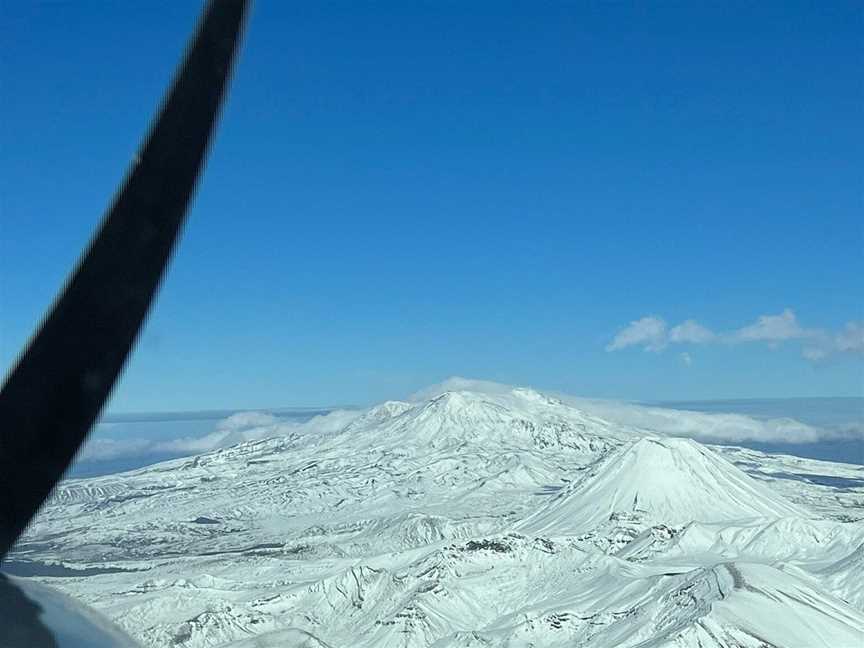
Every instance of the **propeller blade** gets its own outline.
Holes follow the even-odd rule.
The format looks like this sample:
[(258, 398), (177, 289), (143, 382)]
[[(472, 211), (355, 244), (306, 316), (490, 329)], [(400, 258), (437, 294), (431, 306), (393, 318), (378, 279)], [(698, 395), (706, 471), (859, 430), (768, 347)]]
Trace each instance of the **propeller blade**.
[(248, 5), (248, 0), (210, 0), (162, 107), (94, 239), (37, 332), (7, 378), (0, 394), (0, 557), (6, 554), (65, 472), (100, 413), (124, 365), (154, 297), (181, 228), (203, 164), (236, 53)]

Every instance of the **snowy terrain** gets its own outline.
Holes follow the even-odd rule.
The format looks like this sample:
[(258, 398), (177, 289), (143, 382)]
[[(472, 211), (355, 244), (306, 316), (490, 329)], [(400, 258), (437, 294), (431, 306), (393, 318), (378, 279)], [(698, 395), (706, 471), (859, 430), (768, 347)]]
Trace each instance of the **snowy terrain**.
[(600, 419), (560, 400), (526, 389), (432, 393), (419, 402), (388, 402), (351, 418), (343, 416), (333, 432), (313, 435), (290, 432), (120, 474), (64, 482), (18, 546), (8, 570), (37, 578), (101, 610), (146, 646), (471, 647), (712, 648), (861, 648), (864, 636), (864, 467), (710, 445)]

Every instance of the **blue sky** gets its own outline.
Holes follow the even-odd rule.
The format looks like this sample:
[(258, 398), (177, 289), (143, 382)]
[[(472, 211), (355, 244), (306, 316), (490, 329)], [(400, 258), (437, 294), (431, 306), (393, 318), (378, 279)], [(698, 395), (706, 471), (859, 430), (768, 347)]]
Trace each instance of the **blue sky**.
[[(862, 11), (857, 3), (658, 8), (517, 3), (314, 3), (310, 6), (258, 1), (217, 141), (183, 239), (149, 323), (109, 407), (114, 411), (179, 410), (370, 402), (406, 394), (455, 374), (584, 395), (648, 400), (862, 395), (861, 321), (863, 317), (861, 183), (864, 164)], [(198, 3), (81, 2), (3, 3), (0, 123), (0, 360), (8, 367), (37, 324), (103, 213), (163, 93), (199, 9)]]

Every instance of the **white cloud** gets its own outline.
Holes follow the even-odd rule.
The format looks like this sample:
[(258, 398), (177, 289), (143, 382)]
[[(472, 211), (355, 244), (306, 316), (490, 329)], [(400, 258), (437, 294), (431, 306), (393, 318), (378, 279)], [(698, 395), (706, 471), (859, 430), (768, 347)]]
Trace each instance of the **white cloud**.
[(613, 423), (641, 428), (671, 436), (688, 437), (709, 443), (716, 442), (806, 443), (832, 438), (862, 437), (861, 427), (851, 426), (841, 429), (829, 429), (813, 426), (791, 418), (757, 419), (746, 415), (731, 413), (710, 413), (645, 406), (617, 401), (579, 398), (560, 394), (555, 394), (562, 401), (585, 412)]
[(646, 350), (658, 352), (664, 349), (667, 344), (667, 327), (664, 320), (655, 316), (647, 316), (632, 322), (618, 333), (606, 348), (607, 351), (613, 351), (632, 346), (641, 346)]
[(76, 461), (104, 461), (142, 455), (151, 454), (152, 443), (143, 439), (122, 439), (100, 438), (90, 438), (76, 456)]
[(335, 410), (323, 415), (316, 416), (307, 422), (300, 424), (297, 431), (298, 434), (309, 435), (327, 435), (334, 434), (342, 430), (355, 419), (362, 415), (365, 410), (355, 410)]
[(842, 330), (834, 334), (822, 332), (808, 341), (808, 345), (802, 349), (802, 355), (809, 360), (816, 362), (824, 361), (832, 357), (840, 355), (859, 355), (864, 354), (864, 322), (853, 322), (846, 323)]
[[(726, 333), (716, 333), (691, 318), (668, 329), (665, 320), (656, 316), (647, 316), (632, 322), (618, 333), (606, 347), (606, 351), (615, 351), (633, 346), (639, 346), (645, 350), (658, 352), (673, 344), (707, 344), (723, 342), (729, 344), (762, 343), (774, 348), (785, 342), (797, 342), (801, 345), (801, 355), (812, 362), (822, 361), (832, 356), (843, 354), (864, 354), (864, 322), (848, 322), (841, 331), (833, 333), (819, 329), (812, 329), (802, 326), (793, 310), (786, 307), (780, 314), (759, 316), (754, 323)], [(682, 361), (689, 365), (692, 358), (679, 354)]]
[(777, 315), (761, 315), (756, 322), (735, 331), (730, 337), (730, 341), (757, 341), (778, 342), (797, 339), (809, 338), (818, 336), (818, 332), (805, 329), (800, 325), (795, 314), (789, 307)]
[(669, 341), (673, 343), (692, 343), (697, 344), (710, 342), (715, 340), (717, 336), (711, 331), (694, 320), (690, 319), (672, 328), (669, 333)]
[(864, 322), (848, 322), (842, 331), (835, 336), (835, 347), (837, 351), (847, 353), (864, 353)]
[(234, 431), (271, 426), (280, 422), (279, 418), (272, 414), (258, 411), (247, 411), (236, 413), (219, 422), (216, 429), (223, 430)]
[(682, 362), (687, 366), (691, 366), (693, 361), (691, 356), (688, 352), (683, 352), (679, 354), (679, 356)]
[(813, 362), (818, 362), (827, 358), (830, 352), (823, 348), (813, 347), (806, 347), (802, 349), (802, 357)]
[(95, 437), (87, 442), (77, 456), (77, 461), (103, 461), (152, 455), (157, 456), (172, 455), (181, 456), (206, 452), (248, 441), (269, 438), (308, 435), (326, 435), (340, 431), (363, 412), (356, 410), (335, 410), (324, 415), (316, 416), (305, 422), (297, 422), (283, 419), (269, 413), (252, 411), (236, 413), (219, 422), (214, 431), (202, 436), (187, 436), (166, 440), (143, 439), (137, 438), (118, 439)]
[(420, 402), (432, 399), (446, 392), (453, 391), (469, 391), (492, 394), (503, 394), (511, 392), (514, 387), (491, 381), (468, 379), (457, 376), (452, 376), (439, 383), (420, 390), (412, 394), (408, 397), (408, 401), (413, 402)]

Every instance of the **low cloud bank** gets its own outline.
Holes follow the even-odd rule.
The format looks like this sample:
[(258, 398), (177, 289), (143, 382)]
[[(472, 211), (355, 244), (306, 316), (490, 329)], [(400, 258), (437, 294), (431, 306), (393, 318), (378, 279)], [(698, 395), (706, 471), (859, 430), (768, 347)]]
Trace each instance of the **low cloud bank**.
[[(744, 443), (803, 444), (835, 440), (864, 440), (864, 421), (861, 417), (827, 426), (812, 425), (790, 417), (758, 417), (732, 412), (723, 413), (650, 406), (619, 401), (584, 398), (559, 393), (545, 392), (570, 406), (613, 423), (667, 435), (693, 438), (708, 443)], [(119, 460), (133, 458), (183, 456), (201, 453), (247, 441), (293, 435), (328, 435), (341, 431), (364, 410), (336, 410), (303, 422), (293, 421), (267, 412), (255, 411), (238, 412), (216, 423), (212, 432), (197, 436), (179, 436), (173, 439), (114, 438), (96, 435), (84, 447), (77, 459), (79, 463)], [(514, 386), (488, 381), (474, 380), (456, 376), (412, 394), (408, 400), (417, 404), (449, 391), (468, 391), (496, 395), (512, 394)], [(692, 328), (686, 328), (686, 335), (699, 336), (703, 334)]]
[(214, 431), (202, 436), (185, 436), (167, 440), (153, 440), (136, 438), (118, 439), (96, 436), (87, 442), (77, 457), (77, 462), (109, 461), (134, 457), (176, 455), (181, 456), (202, 453), (248, 441), (292, 435), (322, 435), (331, 434), (342, 429), (362, 412), (355, 410), (335, 410), (327, 414), (316, 416), (305, 422), (291, 421), (266, 412), (250, 411), (236, 413), (218, 422)]
[(759, 419), (747, 415), (732, 413), (711, 413), (655, 407), (612, 401), (584, 399), (563, 396), (562, 400), (579, 409), (614, 423), (648, 429), (672, 436), (692, 438), (709, 443), (738, 442), (783, 443), (793, 444), (812, 443), (824, 440), (843, 438), (861, 434), (860, 426), (850, 426), (841, 429), (817, 427), (788, 417)]

